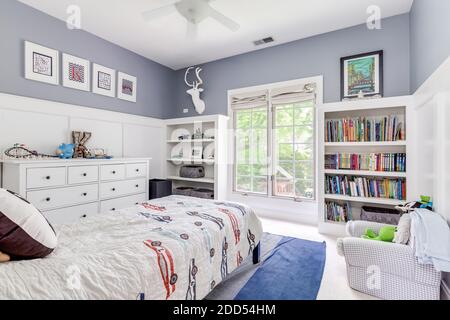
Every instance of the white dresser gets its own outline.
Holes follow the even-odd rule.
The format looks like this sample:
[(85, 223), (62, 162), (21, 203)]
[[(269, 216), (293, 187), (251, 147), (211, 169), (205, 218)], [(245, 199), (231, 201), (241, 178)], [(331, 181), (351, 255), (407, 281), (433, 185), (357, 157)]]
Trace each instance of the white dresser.
[(8, 189), (21, 195), (43, 212), (49, 221), (56, 224), (70, 224), (96, 213), (113, 211), (135, 205), (148, 199), (149, 163), (150, 158), (125, 158), (121, 159), (99, 160), (80, 159), (62, 160), (57, 159), (43, 160), (2, 160), (2, 188)]

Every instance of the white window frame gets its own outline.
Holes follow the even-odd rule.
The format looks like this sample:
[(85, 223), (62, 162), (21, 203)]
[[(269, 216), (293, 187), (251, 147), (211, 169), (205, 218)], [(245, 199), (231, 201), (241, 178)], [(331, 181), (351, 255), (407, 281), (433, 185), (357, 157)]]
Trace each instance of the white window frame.
[[(257, 197), (271, 199), (276, 199), (301, 202), (317, 202), (318, 194), (318, 174), (317, 170), (318, 154), (318, 133), (317, 118), (318, 110), (323, 103), (323, 76), (317, 76), (313, 77), (305, 78), (300, 79), (251, 87), (236, 89), (228, 91), (228, 113), (230, 120), (229, 126), (231, 139), (229, 145), (229, 158), (231, 165), (228, 175), (229, 181), (232, 182), (229, 186), (229, 194), (238, 195), (248, 197)], [(309, 83), (315, 83), (316, 87), (316, 101), (314, 113), (313, 133), (314, 147), (314, 156), (313, 160), (314, 166), (314, 197), (310, 199), (308, 198), (299, 198), (280, 196), (274, 195), (273, 190), (274, 177), (273, 150), (274, 142), (272, 131), (274, 127), (273, 118), (273, 107), (270, 92), (275, 89), (279, 88), (295, 86), (303, 86)], [(233, 96), (237, 95), (250, 94), (265, 90), (268, 92), (268, 127), (270, 131), (267, 136), (268, 142), (268, 156), (269, 160), (268, 171), (268, 190), (267, 194), (261, 194), (237, 191), (235, 190), (236, 180), (235, 168), (236, 154), (236, 143), (234, 131), (235, 123), (235, 113), (232, 108), (231, 102)]]

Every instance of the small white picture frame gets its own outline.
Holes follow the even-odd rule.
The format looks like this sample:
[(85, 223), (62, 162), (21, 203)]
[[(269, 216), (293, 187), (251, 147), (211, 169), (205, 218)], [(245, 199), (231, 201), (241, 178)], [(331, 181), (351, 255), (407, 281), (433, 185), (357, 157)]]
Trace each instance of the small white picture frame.
[(92, 74), (93, 72), (92, 92), (98, 94), (110, 97), (115, 97), (116, 85), (116, 71), (112, 69), (94, 63), (93, 65)]
[(63, 86), (74, 89), (86, 91), (90, 91), (90, 62), (87, 60), (63, 53), (62, 66), (63, 70), (62, 74), (63, 80)]
[(26, 40), (24, 45), (25, 49), (25, 78), (31, 80), (42, 82), (54, 85), (59, 85), (59, 51), (52, 49), (27, 41)]
[(133, 76), (120, 72), (118, 72), (118, 78), (117, 97), (120, 99), (132, 102), (136, 102), (137, 98), (137, 78)]
[(193, 146), (192, 149), (192, 159), (195, 160), (199, 160), (203, 159), (203, 147), (201, 146)]

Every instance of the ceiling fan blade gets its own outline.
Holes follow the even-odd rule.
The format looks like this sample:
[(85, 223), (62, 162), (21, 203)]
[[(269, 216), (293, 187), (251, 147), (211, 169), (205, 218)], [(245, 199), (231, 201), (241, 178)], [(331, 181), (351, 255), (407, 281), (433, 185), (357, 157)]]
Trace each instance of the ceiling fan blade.
[(187, 38), (191, 40), (195, 40), (197, 38), (198, 32), (198, 25), (193, 23), (189, 21), (187, 21)]
[(209, 13), (210, 17), (222, 24), (229, 29), (234, 32), (238, 31), (240, 29), (240, 25), (231, 19), (211, 7), (210, 6)]
[(175, 4), (179, 2), (179, 0), (169, 0), (171, 1), (166, 1), (166, 4), (162, 6), (161, 7), (146, 11), (142, 13), (142, 17), (147, 21), (164, 17), (171, 14), (176, 11), (176, 9)]

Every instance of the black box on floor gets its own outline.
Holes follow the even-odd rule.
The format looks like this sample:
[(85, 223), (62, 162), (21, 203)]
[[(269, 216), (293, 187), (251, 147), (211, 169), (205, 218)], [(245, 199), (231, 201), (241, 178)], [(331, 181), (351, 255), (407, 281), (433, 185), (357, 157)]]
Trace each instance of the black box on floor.
[(152, 179), (150, 180), (149, 181), (149, 199), (155, 199), (164, 197), (172, 195), (172, 181), (168, 180), (158, 179)]

